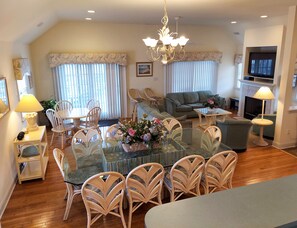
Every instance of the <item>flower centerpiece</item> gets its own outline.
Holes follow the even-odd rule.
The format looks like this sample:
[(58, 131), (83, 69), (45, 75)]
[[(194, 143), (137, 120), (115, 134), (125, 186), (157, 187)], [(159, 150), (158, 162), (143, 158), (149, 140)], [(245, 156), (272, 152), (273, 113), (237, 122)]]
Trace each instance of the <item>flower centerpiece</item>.
[(155, 118), (151, 121), (146, 119), (147, 115), (145, 113), (142, 118), (139, 122), (129, 121), (119, 122), (119, 129), (122, 133), (122, 137), (121, 141), (125, 151), (131, 149), (130, 150), (134, 151), (141, 150), (145, 150), (157, 143), (160, 142), (163, 137), (164, 131), (164, 127), (161, 120)]
[(211, 97), (207, 99), (206, 103), (204, 103), (204, 106), (210, 108), (210, 109), (217, 108), (219, 106), (215, 97)]

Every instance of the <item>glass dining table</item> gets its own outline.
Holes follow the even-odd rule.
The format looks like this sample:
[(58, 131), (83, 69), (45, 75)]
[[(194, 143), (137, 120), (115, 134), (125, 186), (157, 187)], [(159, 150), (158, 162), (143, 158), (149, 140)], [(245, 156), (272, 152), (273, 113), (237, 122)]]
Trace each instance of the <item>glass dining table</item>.
[[(75, 147), (69, 147), (65, 149), (64, 168), (64, 181), (73, 184), (78, 185), (83, 184), (86, 179), (100, 172), (114, 171), (122, 173), (123, 175), (127, 175), (131, 170), (139, 165), (150, 162), (157, 162), (161, 164), (165, 167), (170, 167), (178, 160), (185, 156), (195, 154), (200, 155), (206, 159), (208, 159), (213, 155), (219, 152), (232, 149), (216, 140), (215, 141), (207, 134), (198, 128), (184, 128), (182, 131), (182, 138), (178, 140), (176, 139), (169, 139), (164, 142), (159, 143), (159, 146), (148, 150), (132, 152), (125, 152), (122, 147), (121, 143), (116, 141), (103, 141), (97, 142), (96, 149), (82, 157), (81, 158), (78, 165), (73, 155), (73, 151)], [(86, 162), (84, 166), (84, 158)]]

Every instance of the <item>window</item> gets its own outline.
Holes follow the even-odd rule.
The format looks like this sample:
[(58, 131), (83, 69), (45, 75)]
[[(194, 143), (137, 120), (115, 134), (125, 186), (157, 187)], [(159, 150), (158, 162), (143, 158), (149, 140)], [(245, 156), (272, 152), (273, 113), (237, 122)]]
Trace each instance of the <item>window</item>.
[(190, 91), (209, 90), (216, 94), (217, 86), (217, 77), (218, 63), (214, 61), (190, 61), (188, 62), (175, 62), (168, 65), (166, 71), (166, 92), (181, 92)]
[(242, 65), (243, 67), (242, 63), (236, 63), (235, 66), (235, 80), (236, 80), (235, 84), (235, 88), (239, 88), (238, 89), (240, 88), (240, 83), (239, 79), (240, 81), (242, 74)]
[(101, 119), (110, 119), (119, 118), (121, 115), (121, 107), (122, 103), (121, 94), (121, 85), (120, 68), (118, 64), (63, 64), (53, 68), (54, 80), (56, 96), (57, 100), (67, 100), (73, 103), (73, 107), (86, 107), (87, 102), (91, 99), (99, 100), (101, 111)]

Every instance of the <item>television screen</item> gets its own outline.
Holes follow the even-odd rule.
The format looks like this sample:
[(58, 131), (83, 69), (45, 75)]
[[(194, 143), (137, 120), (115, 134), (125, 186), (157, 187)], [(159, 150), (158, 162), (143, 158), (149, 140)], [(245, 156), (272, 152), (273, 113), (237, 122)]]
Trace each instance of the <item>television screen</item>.
[(251, 52), (249, 58), (249, 62), (248, 71), (249, 75), (259, 77), (270, 78), (274, 78), (275, 61), (276, 57), (276, 53), (274, 52)]

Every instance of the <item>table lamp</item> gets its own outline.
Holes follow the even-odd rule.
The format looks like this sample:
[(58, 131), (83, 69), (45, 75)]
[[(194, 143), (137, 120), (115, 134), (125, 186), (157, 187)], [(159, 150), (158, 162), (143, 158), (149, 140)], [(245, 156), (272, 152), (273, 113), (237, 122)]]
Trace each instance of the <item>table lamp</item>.
[(38, 129), (37, 120), (37, 113), (35, 112), (42, 111), (43, 109), (43, 108), (39, 102), (35, 97), (34, 95), (30, 94), (26, 94), (22, 96), (20, 101), (17, 106), (15, 110), (17, 112), (23, 112), (27, 113), (25, 116), (25, 118), (27, 122), (27, 130), (29, 131), (33, 131)]
[(264, 109), (264, 104), (265, 100), (273, 100), (274, 98), (274, 96), (272, 92), (269, 87), (264, 86), (262, 87), (254, 94), (253, 98), (261, 99), (262, 101), (262, 118), (261, 118), (263, 121)]

